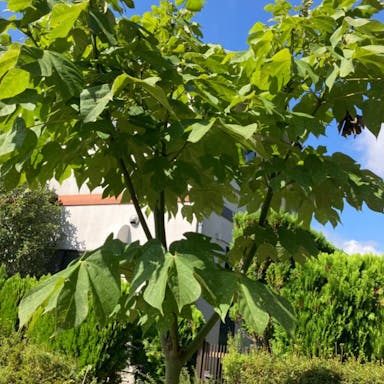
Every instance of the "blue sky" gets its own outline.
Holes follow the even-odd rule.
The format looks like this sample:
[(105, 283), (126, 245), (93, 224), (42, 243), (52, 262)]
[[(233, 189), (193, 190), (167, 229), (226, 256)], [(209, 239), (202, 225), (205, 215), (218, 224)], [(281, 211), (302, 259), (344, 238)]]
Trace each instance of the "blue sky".
[[(271, 16), (264, 11), (264, 6), (273, 0), (207, 0), (202, 12), (196, 15), (196, 20), (201, 24), (205, 42), (222, 44), (227, 50), (240, 50), (247, 48), (246, 42), (248, 31), (256, 21), (266, 22)], [(337, 247), (345, 249), (348, 253), (363, 252), (384, 253), (384, 215), (371, 212), (365, 207), (361, 212), (357, 212), (347, 206), (342, 213), (342, 223), (335, 230), (330, 226), (322, 227), (317, 223), (313, 223), (313, 227), (317, 230), (321, 230)], [(374, 171), (384, 178), (384, 133), (377, 139), (366, 130), (359, 137), (345, 139), (337, 134), (336, 126), (331, 126), (327, 131), (327, 137), (322, 139), (320, 144), (326, 144), (330, 152), (341, 151), (348, 154), (365, 167)], [(135, 0), (136, 8), (128, 14), (140, 14), (149, 10), (153, 4), (158, 4), (157, 0)], [(292, 0), (293, 4), (299, 5), (301, 0)], [(0, 9), (4, 9), (4, 2), (0, 0)]]

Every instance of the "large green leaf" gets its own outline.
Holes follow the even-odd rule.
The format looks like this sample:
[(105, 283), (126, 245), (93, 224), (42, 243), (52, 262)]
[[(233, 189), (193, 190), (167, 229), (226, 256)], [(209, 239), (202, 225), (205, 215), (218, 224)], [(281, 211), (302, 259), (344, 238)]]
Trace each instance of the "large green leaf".
[(291, 74), (292, 57), (289, 49), (285, 48), (278, 52), (270, 59), (266, 63), (260, 70), (255, 72), (252, 78), (253, 83), (261, 89), (264, 90), (269, 90), (273, 93), (280, 91), (288, 82), (290, 80), (292, 73)]
[[(90, 290), (90, 294), (92, 298), (97, 316), (100, 323), (105, 323), (117, 304), (120, 297), (120, 282), (119, 255), (113, 247), (113, 243), (107, 242), (105, 245), (81, 261), (81, 268), (84, 268), (88, 274)], [(83, 274), (79, 273), (79, 278), (84, 276)]]
[(165, 252), (160, 242), (161, 241), (153, 240), (146, 243), (143, 247), (135, 262), (135, 266), (131, 283), (130, 288), (130, 296), (140, 293), (146, 283), (151, 277), (155, 271), (159, 270), (165, 259)]
[(94, 122), (100, 115), (104, 110), (113, 97), (112, 96), (111, 87), (107, 84), (101, 85), (86, 89), (81, 92), (80, 97), (80, 113), (85, 123), (90, 122)]
[(163, 313), (163, 301), (164, 303), (166, 289), (169, 276), (168, 272), (173, 262), (173, 258), (171, 254), (165, 253), (158, 262), (159, 262), (158, 266), (149, 277), (144, 292), (143, 297), (145, 301), (153, 307), (159, 310), (162, 315)]
[(268, 286), (260, 282), (251, 280), (243, 276), (239, 282), (239, 309), (244, 317), (244, 320), (255, 329), (258, 333), (262, 333), (265, 329), (269, 321), (269, 315), (276, 320), (285, 328), (288, 333), (292, 334), (295, 326), (295, 319), (292, 308), (288, 301), (282, 297), (276, 294), (274, 294)]
[(217, 266), (213, 267), (209, 264), (203, 269), (199, 270), (196, 274), (203, 289), (203, 297), (214, 309), (219, 315), (222, 321), (224, 322), (227, 314), (233, 301), (234, 295), (236, 291), (239, 277), (237, 273), (219, 268)]
[(50, 39), (63, 38), (67, 36), (73, 27), (76, 21), (79, 17), (82, 11), (88, 7), (88, 2), (84, 1), (76, 4), (70, 3), (58, 3), (53, 7), (52, 14), (50, 21), (50, 26), (51, 28), (48, 34)]
[(39, 283), (36, 287), (32, 288), (23, 298), (20, 303), (18, 312), (20, 328), (28, 323), (37, 313), (41, 313), (41, 310), (47, 310), (47, 312), (55, 308), (57, 304), (57, 298), (63, 288), (64, 283), (68, 276), (69, 276), (74, 272), (76, 273), (77, 267), (68, 267), (68, 268)]
[(60, 80), (58, 87), (59, 93), (61, 93), (64, 98), (74, 96), (79, 94), (83, 87), (83, 80), (81, 72), (78, 67), (65, 57), (61, 54), (55, 52), (45, 51), (43, 57), (41, 61), (41, 66), (45, 61), (49, 66), (49, 63), (56, 72), (57, 76)]
[(30, 83), (30, 77), (29, 73), (21, 69), (17, 68), (12, 68), (0, 79), (0, 99), (10, 98), (19, 94), (26, 90)]
[(161, 80), (159, 77), (150, 77), (143, 79), (136, 78), (125, 73), (116, 78), (112, 88), (114, 93), (119, 93), (123, 88), (129, 84), (138, 84), (147, 92), (159, 103), (165, 108), (166, 108), (171, 115), (176, 116), (167, 98), (166, 94), (162, 88), (155, 84)]
[(27, 153), (36, 145), (37, 139), (35, 133), (31, 130), (26, 128), (24, 119), (17, 117), (14, 122), (11, 131), (4, 133), (0, 136), (0, 159), (5, 158), (12, 153), (16, 151), (21, 152)]
[(224, 130), (225, 131), (236, 138), (244, 139), (246, 140), (250, 139), (257, 129), (257, 124), (255, 123), (244, 126), (242, 126), (235, 124), (227, 124), (222, 122), (222, 126)]
[(19, 318), (21, 327), (29, 322), (36, 312), (57, 310), (55, 314), (57, 326), (63, 328), (69, 328), (79, 325), (86, 317), (88, 313), (88, 300), (92, 299), (98, 320), (101, 324), (105, 323), (114, 310), (120, 298), (120, 282), (119, 257), (124, 250), (120, 241), (108, 239), (102, 247), (90, 253), (86, 254), (79, 260), (66, 269), (39, 284), (24, 297), (19, 306)]
[(20, 45), (16, 44), (12, 44), (8, 49), (0, 54), (0, 78), (10, 69), (14, 67), (17, 62), (18, 57), (20, 53)]
[(216, 120), (217, 119), (212, 119), (211, 121), (207, 122), (197, 122), (189, 126), (186, 130), (187, 132), (189, 131), (188, 141), (194, 143), (195, 143), (201, 140), (209, 131), (213, 126)]
[(89, 280), (87, 272), (84, 268), (78, 267), (72, 274), (68, 275), (66, 283), (67, 287), (61, 290), (55, 300), (56, 304), (55, 306), (56, 322), (58, 326), (67, 329), (81, 324), (87, 316), (88, 312), (88, 304)]
[(195, 303), (201, 294), (201, 287), (194, 274), (196, 266), (201, 266), (201, 261), (193, 255), (183, 254), (177, 254), (173, 256), (174, 268), (174, 274), (170, 284), (171, 289), (175, 298), (180, 313), (185, 305)]
[(260, 298), (257, 291), (259, 287), (255, 285), (247, 284), (240, 284), (240, 289), (238, 303), (239, 307), (239, 311), (247, 325), (253, 327), (258, 334), (262, 334), (266, 328), (269, 322), (269, 317), (268, 313), (260, 308), (261, 303)]

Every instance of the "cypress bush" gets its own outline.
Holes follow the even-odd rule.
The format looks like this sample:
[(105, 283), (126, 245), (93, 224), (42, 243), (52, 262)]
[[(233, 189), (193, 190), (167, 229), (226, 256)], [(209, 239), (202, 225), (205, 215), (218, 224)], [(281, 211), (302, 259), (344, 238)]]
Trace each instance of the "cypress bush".
[[(18, 274), (16, 274), (7, 279), (5, 277), (5, 269), (3, 266), (0, 270), (0, 329), (3, 335), (8, 335), (18, 329), (18, 306), (22, 298), (33, 286), (37, 284), (37, 279), (28, 276), (23, 278)], [(3, 283), (1, 280), (1, 271), (4, 271), (4, 276)]]
[(375, 384), (384, 384), (384, 366), (377, 363), (371, 363), (361, 364), (359, 360), (352, 359), (342, 362), (336, 358), (325, 359), (316, 357), (312, 358), (300, 356), (293, 354), (282, 357), (266, 353), (265, 351), (255, 350), (248, 354), (242, 354), (230, 348), (230, 352), (223, 358), (223, 365), (224, 377), (228, 384), (360, 384), (364, 383)]
[(295, 351), (308, 356), (331, 356), (335, 354), (340, 354), (344, 356), (353, 356), (364, 360), (379, 359), (384, 358), (384, 259), (370, 255), (360, 255), (348, 256), (340, 251), (333, 254), (322, 254), (316, 259), (310, 259), (305, 264), (296, 266), (291, 272), (288, 280), (281, 289), (280, 293), (290, 301), (295, 310), (298, 321), (295, 338), (291, 340), (280, 327), (276, 325), (272, 344), (277, 352)]
[[(90, 369), (90, 373), (96, 376), (100, 382), (119, 382), (118, 372), (126, 366), (127, 361), (135, 365), (140, 376), (144, 375), (158, 382), (162, 380), (164, 372), (160, 351), (160, 341), (155, 330), (150, 330), (144, 335), (139, 327), (119, 321), (111, 322), (102, 327), (97, 323), (95, 314), (90, 304), (90, 312), (86, 319), (79, 327), (55, 333), (56, 329), (54, 315), (49, 313), (41, 317), (29, 328), (19, 331), (19, 334), (32, 344), (37, 345), (45, 350), (52, 351), (75, 361), (79, 369)], [(18, 304), (27, 291), (37, 284), (38, 280), (33, 277), (22, 277), (16, 274), (6, 279), (4, 269), (0, 267), (0, 331), (3, 336), (13, 335), (18, 328)], [(183, 320), (181, 337), (190, 340), (199, 330), (203, 323), (203, 318), (199, 310), (195, 309), (191, 313), (192, 320)]]

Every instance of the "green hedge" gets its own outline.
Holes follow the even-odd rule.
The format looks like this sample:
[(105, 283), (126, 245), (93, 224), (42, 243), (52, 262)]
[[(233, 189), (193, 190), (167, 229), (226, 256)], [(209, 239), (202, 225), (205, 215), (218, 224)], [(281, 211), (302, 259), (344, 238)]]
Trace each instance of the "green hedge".
[(249, 355), (241, 354), (232, 350), (223, 360), (223, 367), (224, 375), (227, 384), (360, 384), (364, 383), (375, 384), (384, 384), (384, 366), (373, 363), (362, 364), (355, 360), (349, 360), (343, 363), (338, 359), (307, 358), (296, 355), (289, 355), (284, 357), (280, 357), (260, 351), (253, 351)]
[[(161, 381), (164, 374), (164, 368), (161, 355), (160, 342), (156, 328), (148, 330), (144, 337), (140, 328), (134, 325), (125, 324), (121, 321), (112, 322), (103, 327), (98, 324), (92, 306), (88, 317), (79, 327), (57, 333), (52, 337), (55, 332), (55, 322), (53, 314), (47, 314), (39, 318), (31, 328), (22, 330), (22, 335), (27, 338), (30, 342), (52, 351), (69, 357), (75, 360), (80, 369), (91, 368), (92, 372), (102, 382), (106, 380), (111, 383), (118, 380), (117, 373), (126, 366), (127, 360), (137, 367), (140, 374), (150, 377), (157, 382)], [(18, 274), (14, 275), (7, 279), (3, 276), (0, 267), (0, 334), (9, 336), (18, 330), (18, 321), (17, 308), (20, 301), (27, 291), (37, 284), (37, 280), (28, 276), (23, 278)], [(186, 342), (196, 335), (203, 323), (203, 317), (197, 309), (192, 311), (193, 320), (185, 320), (180, 324), (182, 331), (182, 339)]]
[[(102, 380), (107, 378), (114, 379), (116, 372), (125, 366), (129, 352), (126, 346), (127, 342), (136, 338), (137, 328), (127, 326), (121, 323), (114, 322), (102, 327), (98, 325), (92, 308), (86, 321), (77, 328), (63, 331), (51, 337), (55, 331), (54, 315), (49, 314), (39, 318), (32, 328), (24, 330), (23, 334), (33, 343), (43, 346), (51, 350), (74, 359), (80, 368), (91, 367), (93, 372)], [(18, 330), (18, 304), (27, 291), (37, 284), (37, 280), (28, 276), (23, 278), (18, 273), (1, 282), (1, 269), (0, 271), (0, 331), (3, 336), (9, 335)]]
[(23, 278), (18, 274), (16, 274), (11, 277), (2, 281), (0, 276), (0, 328), (2, 335), (8, 335), (18, 329), (18, 306), (22, 298), (31, 288), (37, 284), (37, 280), (35, 278), (27, 276)]
[(290, 340), (286, 334), (279, 326), (275, 327), (274, 339), (272, 343), (276, 352), (285, 352), (293, 350), (301, 354), (312, 356), (332, 356), (336, 353), (351, 356), (365, 360), (378, 359), (384, 359), (384, 259), (376, 256), (362, 255), (348, 256), (340, 251), (330, 255), (322, 254), (316, 259), (311, 259), (302, 265), (298, 265), (291, 272), (288, 280), (279, 292), (290, 301), (295, 310), (298, 321), (295, 338)]
[(39, 384), (43, 383), (56, 384), (74, 384), (97, 383), (85, 370), (79, 370), (74, 360), (51, 352), (40, 345), (29, 344), (26, 339), (21, 337), (20, 334), (12, 333), (8, 337), (0, 336), (0, 384)]

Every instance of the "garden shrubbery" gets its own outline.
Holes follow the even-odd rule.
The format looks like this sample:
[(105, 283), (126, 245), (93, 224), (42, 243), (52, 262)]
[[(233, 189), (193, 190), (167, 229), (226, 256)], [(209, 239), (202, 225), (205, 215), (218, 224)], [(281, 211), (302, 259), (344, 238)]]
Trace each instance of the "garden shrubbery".
[(340, 358), (311, 358), (290, 354), (283, 356), (278, 356), (259, 350), (255, 350), (248, 354), (240, 354), (235, 350), (231, 349), (228, 355), (224, 358), (223, 363), (224, 376), (228, 384), (360, 384), (364, 383), (375, 384), (384, 384), (384, 367), (378, 364), (372, 363), (361, 364), (361, 362), (353, 359), (341, 362)]
[(63, 238), (64, 219), (62, 207), (58, 203), (54, 192), (45, 187), (30, 189), (24, 185), (7, 191), (0, 182), (0, 264), (4, 264), (8, 275), (19, 273), (23, 276), (30, 275), (41, 276), (49, 272), (54, 264), (54, 257), (58, 243)]
[(302, 265), (297, 265), (292, 269), (279, 292), (290, 301), (294, 308), (297, 319), (295, 338), (290, 338), (282, 328), (276, 325), (272, 341), (275, 352), (288, 352), (293, 350), (298, 353), (308, 356), (316, 356), (325, 357), (332, 356), (336, 353), (365, 360), (383, 359), (384, 355), (384, 277), (384, 258), (370, 255), (357, 255), (349, 256), (339, 251), (332, 254), (320, 254), (318, 258), (312, 258)]
[[(91, 305), (88, 317), (79, 327), (55, 333), (56, 329), (54, 314), (47, 314), (38, 318), (28, 329), (18, 330), (18, 304), (27, 291), (39, 282), (36, 278), (27, 276), (22, 278), (18, 273), (6, 279), (4, 267), (0, 267), (0, 333), (3, 337), (3, 341), (20, 360), (26, 354), (26, 365), (34, 363), (38, 360), (29, 361), (29, 352), (34, 348), (54, 352), (55, 355), (47, 353), (43, 355), (49, 364), (53, 363), (58, 355), (68, 357), (68, 364), (82, 371), (88, 370), (88, 377), (96, 376), (99, 382), (119, 382), (118, 372), (124, 368), (129, 361), (137, 367), (138, 375), (154, 382), (160, 382), (164, 374), (164, 368), (160, 356), (160, 341), (156, 332), (148, 331), (144, 337), (139, 327), (119, 321), (111, 322), (102, 327), (97, 323), (95, 314)], [(182, 329), (182, 337), (190, 338), (198, 332), (203, 322), (202, 315), (197, 309), (192, 312), (193, 320), (184, 323)], [(2, 364), (11, 364), (11, 360), (2, 360)], [(17, 333), (19, 337), (15, 343), (11, 342)], [(19, 341), (24, 343), (21, 347), (16, 347)], [(45, 381), (53, 384), (57, 381)], [(0, 354), (6, 353), (0, 349)], [(50, 362), (51, 356), (54, 361)], [(61, 380), (56, 382), (62, 384)], [(3, 365), (2, 369), (6, 369)], [(67, 381), (71, 383), (75, 381)]]
[(0, 384), (39, 384), (43, 383), (56, 384), (74, 384), (97, 383), (85, 370), (79, 369), (74, 359), (58, 354), (53, 353), (40, 345), (30, 343), (24, 338), (20, 334), (12, 333), (8, 337), (0, 336)]
[[(337, 250), (320, 235), (313, 231), (308, 231), (308, 236), (312, 237), (317, 249), (322, 252), (306, 259), (305, 263), (297, 263), (290, 257), (283, 255), (277, 260), (255, 260), (250, 269), (250, 275), (255, 279), (262, 279), (274, 290), (286, 298), (292, 304), (297, 320), (297, 324), (294, 337), (290, 337), (281, 326), (273, 323), (262, 337), (264, 343), (277, 354), (294, 352), (303, 356), (330, 357), (340, 353), (344, 358), (351, 357), (365, 361), (375, 360), (384, 358), (384, 278), (384, 258), (372, 255), (349, 255)], [(234, 238), (245, 236), (257, 243), (257, 236), (252, 232), (258, 216), (254, 214), (240, 213), (235, 218)], [(293, 217), (275, 215), (269, 225), (273, 228), (297, 226)], [(246, 331), (257, 341), (250, 328), (245, 326)]]
[[(76, 360), (77, 366), (82, 369), (89, 366), (101, 381), (108, 377), (111, 381), (118, 371), (125, 366), (128, 356), (129, 350), (126, 346), (126, 342), (136, 339), (135, 328), (116, 322), (112, 322), (103, 327), (97, 323), (94, 312), (91, 307), (90, 313), (85, 322), (76, 328), (59, 332), (52, 337), (55, 332), (55, 320), (53, 314), (48, 314), (39, 318), (30, 328), (21, 332), (33, 344), (39, 345), (47, 349)], [(2, 335), (11, 337), (18, 329), (18, 305), (21, 299), (27, 291), (37, 284), (37, 279), (27, 276), (22, 278), (18, 273), (1, 282), (1, 272), (0, 274), (0, 329)]]
[[(384, 383), (384, 367), (377, 361), (383, 361), (384, 353), (384, 258), (371, 255), (356, 255), (350, 256), (337, 250), (322, 237), (317, 235), (315, 231), (309, 231), (308, 235), (314, 241), (319, 253), (310, 257), (303, 263), (298, 263), (289, 255), (282, 253), (272, 260), (255, 258), (248, 274), (254, 278), (265, 281), (271, 288), (289, 300), (293, 307), (297, 320), (297, 325), (293, 337), (277, 324), (271, 323), (264, 335), (256, 335), (248, 326), (242, 326), (250, 338), (256, 345), (268, 347), (272, 354), (255, 349), (250, 355), (238, 353), (234, 347), (224, 361), (225, 374), (229, 384), (251, 384), (258, 383), (289, 384), (338, 383), (343, 384)], [(257, 248), (257, 230), (253, 233), (257, 216), (243, 213), (235, 218), (234, 239), (242, 236), (252, 240)], [(296, 226), (294, 218), (276, 215), (269, 224), (273, 228)]]

